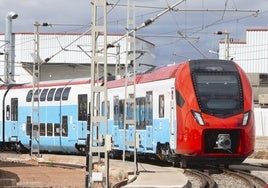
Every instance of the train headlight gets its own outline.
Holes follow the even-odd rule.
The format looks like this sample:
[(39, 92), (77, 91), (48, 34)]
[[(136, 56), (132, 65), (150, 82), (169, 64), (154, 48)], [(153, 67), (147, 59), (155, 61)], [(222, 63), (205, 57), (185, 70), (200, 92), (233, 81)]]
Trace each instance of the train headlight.
[(242, 125), (245, 126), (248, 124), (249, 119), (250, 115), (250, 111), (246, 112), (245, 112), (243, 116), (243, 118)]
[(192, 110), (192, 113), (194, 117), (198, 123), (200, 125), (204, 126), (205, 124), (203, 120), (202, 116), (200, 112), (197, 112)]

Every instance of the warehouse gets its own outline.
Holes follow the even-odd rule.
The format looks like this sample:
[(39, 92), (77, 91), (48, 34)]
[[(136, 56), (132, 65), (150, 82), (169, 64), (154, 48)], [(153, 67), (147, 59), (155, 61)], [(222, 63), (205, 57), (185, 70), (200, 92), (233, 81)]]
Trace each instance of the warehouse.
[[(91, 47), (91, 34), (71, 33), (39, 33), (39, 39), (37, 42), (35, 33), (16, 33), (12, 35), (14, 42), (13, 46), (15, 53), (13, 68), (11, 68), (9, 74), (13, 75), (12, 78), (12, 82), (21, 83), (32, 81), (32, 76), (33, 62), (35, 58), (35, 45), (39, 44), (39, 53), (40, 59), (37, 60), (41, 62), (40, 71), (40, 80), (52, 80), (85, 77), (90, 77)], [(108, 44), (118, 40), (118, 42), (108, 49), (107, 61), (108, 71), (111, 75), (120, 74), (124, 74), (124, 66), (126, 62), (126, 41), (123, 35), (115, 34), (110, 34), (106, 36)], [(154, 44), (139, 38), (136, 38), (136, 68), (138, 72), (142, 72), (152, 67), (154, 60)], [(0, 51), (2, 55), (0, 55), (0, 62), (5, 62), (5, 35), (0, 33)], [(1, 63), (0, 68), (0, 76), (3, 81), (4, 74), (4, 63)]]

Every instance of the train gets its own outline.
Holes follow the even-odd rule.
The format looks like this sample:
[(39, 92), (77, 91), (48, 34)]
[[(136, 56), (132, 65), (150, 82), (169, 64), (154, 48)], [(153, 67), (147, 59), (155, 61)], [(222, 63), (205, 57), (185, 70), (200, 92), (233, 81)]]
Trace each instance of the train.
[[(230, 164), (242, 163), (246, 158), (254, 152), (255, 138), (255, 132), (252, 89), (249, 81), (245, 73), (237, 63), (228, 60), (208, 59), (197, 59), (175, 64), (167, 65), (136, 76), (136, 131), (139, 138), (137, 153), (144, 156), (155, 157), (161, 160), (171, 161), (175, 164), (179, 163), (185, 168), (189, 163)], [(0, 96), (2, 100), (0, 120), (0, 139), (1, 149), (12, 148), (18, 151), (23, 148), (31, 149), (31, 134), (33, 118), (33, 102), (39, 102), (39, 121), (40, 125), (39, 138), (41, 151), (71, 153), (81, 153), (87, 149), (88, 130), (90, 118), (90, 93), (91, 82), (89, 77), (80, 79), (59, 80), (39, 82), (39, 90), (34, 90), (31, 83), (19, 84), (0, 85)], [(107, 82), (108, 111), (107, 109), (108, 134), (112, 135), (112, 147), (111, 156), (120, 155), (124, 149), (131, 154), (133, 149), (124, 147), (124, 134), (128, 135), (133, 134), (133, 126), (124, 131), (125, 77), (118, 79), (112, 79)]]

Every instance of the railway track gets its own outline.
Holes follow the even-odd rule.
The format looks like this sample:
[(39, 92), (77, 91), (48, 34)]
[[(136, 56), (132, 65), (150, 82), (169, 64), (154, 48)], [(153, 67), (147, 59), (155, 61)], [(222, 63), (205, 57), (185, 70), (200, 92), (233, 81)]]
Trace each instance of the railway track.
[[(267, 183), (257, 175), (252, 175), (251, 171), (263, 172), (267, 172), (268, 170), (267, 164), (250, 164), (245, 163), (240, 165), (230, 165), (229, 169), (225, 168), (217, 168), (209, 167), (205, 168), (199, 167), (195, 169), (185, 169), (184, 173), (189, 180), (189, 187), (213, 188), (217, 187), (219, 188), (232, 187), (237, 188), (241, 187), (250, 188), (252, 187), (257, 188), (262, 188), (267, 186)], [(70, 169), (84, 169), (86, 165), (82, 164), (78, 164), (62, 162), (61, 157), (62, 156), (58, 156), (58, 161), (42, 162), (38, 161), (38, 165), (41, 166), (56, 167)], [(18, 157), (19, 158), (18, 154), (14, 154), (10, 154), (2, 155), (3, 158), (12, 158), (15, 162)], [(173, 166), (170, 164), (165, 164), (161, 163), (157, 164), (155, 160), (152, 165), (159, 166), (163, 168)], [(128, 183), (126, 179), (122, 182), (118, 182), (112, 187), (122, 187)], [(65, 160), (67, 156), (63, 156)], [(145, 160), (143, 163), (147, 163)]]
[[(247, 172), (237, 169), (224, 169), (218, 168), (220, 169), (199, 169), (201, 170), (189, 169), (185, 170), (184, 174), (187, 176), (190, 182), (191, 187), (210, 188), (231, 188), (229, 187), (238, 188), (263, 188), (267, 186), (267, 185), (266, 181), (254, 175), (249, 172)], [(257, 164), (253, 166), (257, 167)]]
[(257, 188), (264, 188), (266, 186), (266, 182), (262, 179), (252, 174), (238, 170), (234, 171), (228, 170), (224, 170), (224, 172), (233, 176), (237, 177), (241, 179), (244, 179), (244, 181), (247, 185), (248, 187)]
[(240, 174), (252, 182), (255, 188), (260, 188), (267, 187), (268, 183), (266, 178), (266, 180), (261, 178), (258, 176), (252, 173), (254, 171), (268, 171), (268, 165), (266, 164), (258, 164), (243, 163), (245, 164), (237, 165), (235, 166), (230, 168), (229, 171), (233, 171)]
[(191, 169), (186, 169), (184, 172), (184, 173), (188, 178), (190, 182), (190, 186), (192, 187), (209, 188), (217, 188), (217, 185), (213, 178), (205, 173), (197, 170)]

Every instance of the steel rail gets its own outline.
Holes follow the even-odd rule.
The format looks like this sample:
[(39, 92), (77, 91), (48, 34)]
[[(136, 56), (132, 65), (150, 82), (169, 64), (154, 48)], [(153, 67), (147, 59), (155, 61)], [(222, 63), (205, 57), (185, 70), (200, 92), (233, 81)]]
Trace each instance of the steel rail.
[(185, 174), (189, 176), (194, 176), (200, 179), (201, 183), (200, 188), (217, 188), (217, 184), (214, 180), (214, 179), (210, 177), (210, 176), (205, 173), (202, 172), (198, 170), (191, 169), (187, 169), (184, 171), (184, 175)]
[(247, 183), (248, 186), (254, 188), (261, 188), (266, 187), (267, 183), (262, 179), (250, 173), (245, 172), (240, 170), (223, 170), (225, 173), (230, 174), (234, 176), (239, 177), (241, 180), (242, 178), (244, 182)]

